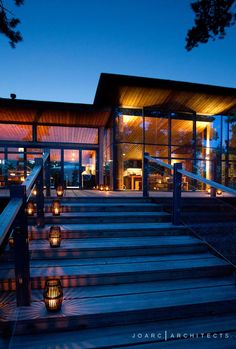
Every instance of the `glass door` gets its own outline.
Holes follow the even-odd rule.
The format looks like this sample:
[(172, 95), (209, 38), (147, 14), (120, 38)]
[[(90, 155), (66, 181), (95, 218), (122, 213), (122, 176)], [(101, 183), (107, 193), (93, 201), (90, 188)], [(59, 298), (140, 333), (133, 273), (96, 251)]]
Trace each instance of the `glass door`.
[(82, 150), (81, 154), (82, 172), (81, 181), (82, 179), (82, 188), (85, 189), (93, 189), (94, 186), (96, 186), (96, 151), (94, 150)]
[(81, 173), (80, 156), (80, 152), (77, 148), (77, 150), (73, 149), (66, 149), (68, 150), (64, 150), (64, 180), (66, 188), (70, 188), (71, 187), (76, 188), (80, 188), (81, 186)]

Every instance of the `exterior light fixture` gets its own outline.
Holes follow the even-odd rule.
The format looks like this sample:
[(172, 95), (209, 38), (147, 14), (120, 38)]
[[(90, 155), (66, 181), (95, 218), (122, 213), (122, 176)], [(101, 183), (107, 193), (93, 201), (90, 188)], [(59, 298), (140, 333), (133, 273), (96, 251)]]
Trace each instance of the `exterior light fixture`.
[(100, 191), (104, 191), (104, 186), (102, 184), (100, 187)]
[(59, 279), (54, 279), (46, 281), (45, 285), (44, 294), (44, 300), (47, 311), (52, 312), (60, 311), (62, 303), (63, 299), (63, 292), (61, 283)]
[(207, 190), (207, 194), (211, 194), (211, 188), (208, 188)]
[(58, 185), (60, 186), (57, 186), (56, 191), (57, 197), (63, 197), (64, 191), (64, 189), (62, 185)]
[(32, 193), (35, 197), (37, 194), (37, 190), (35, 186), (32, 192)]
[(61, 207), (60, 209), (60, 204), (59, 200), (53, 200), (52, 205), (52, 214), (55, 216), (60, 216), (60, 211)]
[(28, 216), (33, 216), (34, 214), (34, 206), (33, 202), (29, 201), (27, 205), (26, 211), (27, 211)]
[(49, 238), (50, 246), (53, 247), (51, 248), (60, 247), (61, 241), (61, 228), (58, 226), (52, 226), (50, 229), (49, 234)]
[(20, 179), (21, 182), (24, 182), (25, 180), (24, 176), (21, 176)]
[(12, 250), (14, 247), (14, 239), (12, 235), (11, 235), (8, 241), (9, 246)]
[(219, 196), (222, 195), (222, 190), (218, 189), (217, 190), (216, 192), (218, 196), (219, 194)]
[(109, 191), (110, 190), (109, 186), (105, 186), (105, 191)]

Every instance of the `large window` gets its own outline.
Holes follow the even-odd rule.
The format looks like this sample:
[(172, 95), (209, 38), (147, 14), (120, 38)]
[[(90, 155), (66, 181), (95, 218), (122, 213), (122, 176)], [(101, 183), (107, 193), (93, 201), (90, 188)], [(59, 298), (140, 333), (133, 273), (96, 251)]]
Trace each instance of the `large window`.
[(0, 124), (0, 140), (11, 141), (32, 141), (32, 127), (31, 125), (11, 124)]

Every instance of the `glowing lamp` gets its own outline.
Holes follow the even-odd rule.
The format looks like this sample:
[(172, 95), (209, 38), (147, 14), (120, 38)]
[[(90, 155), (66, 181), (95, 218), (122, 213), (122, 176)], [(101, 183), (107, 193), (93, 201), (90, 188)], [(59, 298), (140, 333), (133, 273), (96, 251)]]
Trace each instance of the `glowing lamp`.
[(105, 186), (105, 191), (109, 191), (110, 190), (109, 186)]
[(33, 216), (34, 214), (34, 206), (33, 202), (28, 202), (26, 210), (28, 215), (29, 216)]
[(52, 214), (55, 216), (59, 216), (60, 214), (60, 202), (58, 200), (54, 200), (52, 203)]
[(37, 194), (37, 189), (35, 187), (32, 192), (32, 193), (35, 197)]
[(46, 281), (44, 291), (44, 300), (47, 311), (52, 312), (60, 311), (62, 303), (63, 299), (63, 292), (60, 280), (58, 279), (54, 279)]
[(49, 238), (50, 246), (53, 247), (51, 248), (60, 247), (61, 241), (61, 228), (58, 226), (52, 226), (50, 229), (49, 234)]
[(63, 197), (64, 191), (64, 190), (63, 186), (59, 185), (58, 187), (57, 185), (56, 191), (57, 197)]
[(24, 176), (21, 176), (20, 179), (21, 182), (24, 182), (25, 180)]
[(102, 184), (100, 187), (100, 191), (104, 191), (104, 186)]
[(211, 188), (208, 188), (207, 190), (207, 194), (211, 194)]
[(9, 246), (12, 250), (14, 247), (14, 240), (13, 236), (10, 236), (9, 240), (8, 241)]
[(217, 189), (216, 193), (218, 194), (216, 195), (220, 195), (218, 196), (222, 195), (222, 191), (219, 189)]

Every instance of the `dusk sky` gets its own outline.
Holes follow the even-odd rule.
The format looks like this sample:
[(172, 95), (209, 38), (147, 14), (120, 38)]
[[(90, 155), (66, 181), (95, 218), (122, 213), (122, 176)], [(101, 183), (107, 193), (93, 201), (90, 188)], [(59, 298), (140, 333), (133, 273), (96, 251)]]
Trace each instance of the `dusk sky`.
[(17, 45), (15, 50), (11, 48), (6, 37), (0, 35), (0, 59), (1, 65), (0, 78), (0, 97), (8, 97), (13, 91), (19, 99), (29, 99), (58, 101), (82, 103), (93, 103), (99, 76), (103, 72), (142, 76), (236, 87), (236, 47), (235, 43), (236, 33), (236, 26), (226, 30), (228, 34), (224, 40), (218, 40), (198, 47), (189, 52), (185, 51), (185, 41), (186, 33), (193, 23), (193, 14), (190, 8), (190, 0), (86, 0), (25, 0), (25, 5), (18, 8), (12, 5), (13, 0), (5, 0), (6, 5), (22, 20), (19, 28), (25, 40)]

